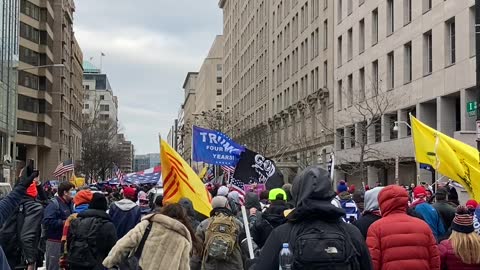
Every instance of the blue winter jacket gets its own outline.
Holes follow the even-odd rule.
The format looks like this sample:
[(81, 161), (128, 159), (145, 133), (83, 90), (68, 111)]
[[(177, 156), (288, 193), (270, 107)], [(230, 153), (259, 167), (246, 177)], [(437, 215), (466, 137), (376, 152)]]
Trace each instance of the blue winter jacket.
[[(22, 185), (17, 185), (7, 196), (0, 201), (0, 226), (11, 216), (18, 205), (21, 201), (26, 189)], [(10, 270), (10, 268), (6, 257), (0, 245), (0, 270)]]
[[(73, 203), (67, 203), (62, 199), (57, 196), (55, 196), (45, 209), (44, 212), (43, 224), (46, 226), (47, 230), (46, 235), (48, 240), (55, 241), (60, 241), (62, 235), (64, 223), (67, 218), (73, 213)], [(56, 204), (53, 200), (56, 200)]]
[(123, 199), (119, 201), (112, 204), (109, 210), (109, 214), (116, 229), (118, 239), (120, 239), (132, 229), (140, 222), (141, 216), (141, 211), (139, 206), (132, 201), (127, 199)]
[(446, 232), (445, 226), (443, 222), (443, 221), (435, 208), (431, 205), (427, 203), (421, 203), (415, 207), (415, 212), (423, 217), (423, 220), (428, 224), (438, 242), (439, 237), (442, 237)]

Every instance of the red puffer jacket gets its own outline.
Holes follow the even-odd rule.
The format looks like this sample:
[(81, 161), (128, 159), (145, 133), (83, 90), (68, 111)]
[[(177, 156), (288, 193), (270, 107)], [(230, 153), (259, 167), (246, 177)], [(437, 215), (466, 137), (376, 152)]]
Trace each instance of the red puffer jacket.
[(439, 244), (439, 248), (441, 259), (442, 270), (476, 270), (480, 269), (480, 264), (466, 264), (462, 262), (460, 258), (455, 255), (453, 248), (451, 244), (450, 240), (444, 240)]
[(424, 221), (407, 215), (406, 212), (408, 200), (408, 195), (406, 190), (399, 186), (390, 185), (384, 188), (379, 194), (378, 199), (381, 212), (383, 217), (371, 225), (368, 231), (367, 238), (367, 243), (371, 256), (373, 265), (375, 270), (402, 270), (406, 269), (425, 270), (440, 270), (440, 259), (436, 241), (429, 227)]

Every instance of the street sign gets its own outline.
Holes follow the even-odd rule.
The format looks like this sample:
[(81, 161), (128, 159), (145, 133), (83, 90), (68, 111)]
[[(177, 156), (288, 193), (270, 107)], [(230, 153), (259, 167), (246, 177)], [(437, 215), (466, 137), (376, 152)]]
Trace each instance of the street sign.
[(480, 139), (480, 120), (477, 120), (476, 123), (477, 137), (477, 141), (479, 141)]
[(472, 102), (467, 102), (467, 112), (469, 117), (475, 116), (476, 115), (477, 107), (477, 102), (475, 101), (470, 101)]

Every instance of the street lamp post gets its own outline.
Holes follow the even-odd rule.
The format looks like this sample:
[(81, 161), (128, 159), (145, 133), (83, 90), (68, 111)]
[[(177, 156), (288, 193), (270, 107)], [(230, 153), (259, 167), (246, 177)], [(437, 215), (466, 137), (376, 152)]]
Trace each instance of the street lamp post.
[[(12, 184), (15, 181), (17, 165), (17, 152), (16, 137), (16, 133), (28, 133), (30, 132), (26, 132), (17, 130), (17, 126), (16, 119), (14, 125), (15, 135), (14, 133), (12, 137), (10, 133), (8, 136), (9, 138), (13, 137), (13, 150), (10, 149), (10, 141), (8, 144), (8, 154), (9, 156), (12, 151), (13, 157), (12, 156), (11, 159), (13, 163), (11, 175), (13, 174), (13, 177), (11, 179)], [(38, 69), (49, 68), (62, 68), (66, 66), (63, 64), (52, 64), (50, 65), (43, 65), (30, 67), (22, 68), (15, 68), (16, 71), (22, 71)], [(7, 100), (9, 100), (9, 92), (7, 92)], [(14, 98), (17, 99), (18, 95), (17, 93)], [(38, 164), (38, 160), (35, 160), (36, 164)], [(15, 100), (15, 104), (17, 104), (17, 100)], [(37, 151), (36, 156), (39, 155)], [(18, 86), (18, 81), (17, 84)]]
[[(411, 129), (412, 128), (410, 124), (408, 122), (404, 121), (395, 121), (394, 124), (393, 130), (394, 132), (398, 132), (399, 130), (399, 124), (403, 124), (407, 126), (407, 127)], [(399, 180), (399, 167), (400, 157), (397, 155), (395, 159), (395, 176), (397, 183)]]

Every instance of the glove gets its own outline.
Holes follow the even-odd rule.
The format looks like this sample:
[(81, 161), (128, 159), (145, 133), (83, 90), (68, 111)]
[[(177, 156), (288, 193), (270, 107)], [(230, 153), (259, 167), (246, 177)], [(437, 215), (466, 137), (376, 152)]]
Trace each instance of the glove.
[(25, 189), (29, 187), (32, 183), (35, 178), (38, 177), (39, 173), (38, 171), (33, 171), (31, 175), (27, 177), (25, 177), (25, 176), (20, 179), (19, 185), (25, 188)]

